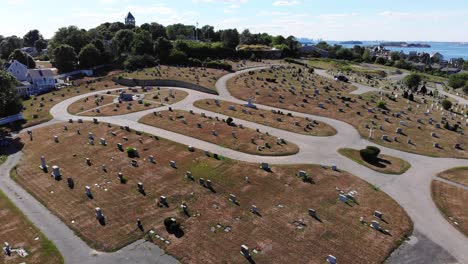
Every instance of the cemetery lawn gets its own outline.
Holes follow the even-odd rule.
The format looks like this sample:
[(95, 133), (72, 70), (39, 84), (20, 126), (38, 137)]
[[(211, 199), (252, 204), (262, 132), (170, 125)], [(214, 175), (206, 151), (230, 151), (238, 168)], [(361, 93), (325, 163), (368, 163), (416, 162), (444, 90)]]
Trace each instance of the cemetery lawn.
[[(316, 121), (308, 129), (307, 125), (314, 121), (308, 121), (304, 118), (300, 117), (288, 116), (287, 113), (282, 112), (282, 114), (277, 113), (273, 113), (270, 111), (259, 109), (254, 109), (238, 104), (218, 100), (220, 106), (217, 106), (214, 99), (206, 99), (204, 100), (200, 100), (194, 103), (196, 107), (229, 116), (275, 128), (306, 135), (315, 136), (332, 136), (337, 133), (334, 128), (325, 123)], [(234, 106), (236, 110), (230, 110), (230, 106)], [(298, 121), (298, 125), (294, 124)], [(281, 121), (278, 120), (279, 117)]]
[(466, 205), (468, 202), (468, 191), (463, 189), (437, 180), (433, 180), (431, 185), (432, 195), (434, 201), (437, 206), (444, 217), (454, 226), (462, 232), (466, 236), (468, 236), (468, 208)]
[(8, 242), (13, 249), (22, 248), (29, 254), (24, 259), (14, 252), (9, 257), (4, 254), (3, 249), (0, 256), (0, 263), (64, 263), (63, 258), (53, 243), (46, 238), (8, 198), (4, 193), (0, 191), (0, 224), (2, 227), (0, 230), (0, 240), (3, 248), (4, 246), (3, 242)]
[[(116, 84), (109, 79), (112, 77), (105, 77), (99, 81), (99, 79), (91, 79), (87, 82), (95, 82), (87, 84), (86, 82), (79, 84), (76, 80), (77, 86), (70, 86), (38, 96), (33, 96), (32, 98), (23, 101), (23, 116), (25, 119), (20, 126), (23, 128), (29, 127), (46, 122), (52, 119), (52, 117), (49, 112), (52, 107), (65, 100), (80, 94), (89, 93), (94, 91), (103, 90), (121, 87), (120, 85)], [(40, 105), (41, 101), (43, 104), (42, 108)], [(36, 119), (33, 115), (37, 115)]]
[(208, 88), (212, 90), (216, 91), (215, 85), (217, 80), (222, 76), (228, 73), (227, 71), (223, 70), (209, 68), (193, 67), (183, 67), (169, 66), (161, 65), (158, 70), (156, 67), (147, 68), (143, 70), (137, 71), (130, 73), (123, 73), (119, 75), (125, 78), (133, 78), (143, 80), (154, 80), (158, 79), (169, 80), (177, 80), (195, 84)]
[[(108, 128), (106, 124), (78, 123), (68, 124), (70, 130), (62, 132), (64, 123), (36, 129), (34, 141), (30, 141), (25, 133), (20, 135), (24, 142), (23, 157), (16, 170), (16, 180), (96, 250), (114, 251), (142, 237), (150, 238), (146, 233), (153, 229), (157, 237), (153, 237), (153, 242), (184, 263), (243, 263), (246, 259), (239, 253), (242, 243), (259, 252), (251, 253), (256, 263), (321, 263), (331, 253), (343, 263), (381, 263), (412, 230), (412, 222), (404, 210), (391, 198), (383, 192), (374, 189), (366, 182), (344, 171), (334, 171), (326, 167), (310, 165), (271, 165), (271, 173), (260, 169), (258, 164), (239, 162), (221, 157), (217, 159), (206, 156), (200, 149), (190, 153), (186, 146), (144, 134), (139, 137), (134, 131), (127, 132), (115, 126)], [(379, 221), (383, 229), (389, 229), (392, 235), (386, 235), (360, 223), (358, 218), (363, 216), (368, 223), (377, 219), (372, 216), (374, 210), (383, 211), (385, 222)], [(49, 166), (59, 165), (64, 179), (58, 182), (37, 167), (42, 154)], [(116, 145), (119, 141), (126, 147), (133, 146), (137, 148), (140, 158), (136, 158), (140, 167), (132, 167), (126, 153), (118, 151)], [(167, 233), (162, 221), (167, 217), (175, 217), (181, 224), (182, 232), (177, 233), (178, 237)], [(346, 192), (355, 191), (356, 203), (352, 202), (348, 205), (339, 200), (337, 188)], [(93, 132), (96, 138), (106, 137), (108, 146), (87, 145), (87, 132)], [(103, 227), (95, 218), (94, 207), (101, 207), (107, 221)], [(212, 181), (212, 191), (198, 184), (199, 177)], [(305, 171), (312, 179), (311, 183), (302, 181), (296, 174), (301, 170)], [(156, 202), (161, 195), (167, 196), (168, 208), (156, 206)], [(95, 199), (89, 199), (85, 194), (85, 186), (90, 186)], [(308, 208), (314, 208), (320, 221), (308, 216)], [(122, 185), (117, 178), (117, 172), (122, 172), (128, 181)], [(76, 183), (73, 189), (68, 188), (66, 177), (72, 177)], [(146, 196), (137, 191), (137, 182), (143, 182)], [(190, 217), (181, 212), (180, 206), (182, 202), (186, 203)], [(238, 206), (228, 201), (229, 193), (237, 196)], [(260, 216), (249, 211), (253, 203), (258, 207)], [(137, 229), (136, 218), (141, 218), (144, 231)], [(186, 171), (191, 171), (195, 181), (185, 178)], [(149, 155), (154, 155), (157, 164), (150, 163), (147, 159)], [(59, 135), (60, 143), (53, 143), (53, 134)], [(176, 170), (168, 164), (171, 160), (177, 161)], [(86, 165), (85, 157), (91, 158), (91, 166)], [(107, 173), (101, 169), (102, 163), (107, 165)], [(82, 135), (75, 133), (76, 129), (81, 129)], [(111, 131), (116, 133), (115, 138), (110, 135)], [(248, 175), (250, 184), (244, 179)]]
[[(468, 140), (466, 128), (463, 124), (464, 118), (461, 113), (461, 108), (455, 106), (453, 112), (444, 111), (440, 110), (441, 106), (437, 104), (438, 99), (426, 96), (425, 100), (416, 94), (414, 102), (403, 98), (400, 93), (396, 99), (389, 95), (372, 92), (361, 95), (348, 94), (355, 89), (348, 84), (324, 78), (315, 74), (308, 73), (307, 69), (296, 65), (275, 69), (252, 71), (233, 78), (228, 83), (228, 88), (233, 96), (246, 101), (250, 98), (255, 98), (254, 103), (267, 105), (284, 109), (332, 118), (346, 122), (354, 126), (358, 130), (362, 137), (368, 138), (372, 127), (372, 142), (391, 148), (428, 156), (441, 157), (468, 158)], [(456, 132), (449, 129), (454, 127), (459, 121), (463, 125), (458, 125)], [(396, 129), (401, 128), (403, 133), (397, 134)], [(428, 115), (424, 114), (428, 108), (432, 109)], [(461, 148), (456, 149), (455, 144), (459, 144)], [(435, 142), (440, 147), (434, 147)], [(435, 137), (430, 135), (435, 132)], [(385, 135), (388, 140), (383, 140)], [(444, 123), (448, 123), (447, 129)], [(411, 139), (411, 145), (407, 141)], [(446, 121), (441, 119), (446, 117)], [(430, 118), (433, 120), (431, 125)]]
[(399, 175), (405, 173), (411, 166), (409, 163), (403, 160), (396, 157), (381, 154), (377, 157), (379, 159), (377, 163), (370, 163), (362, 159), (360, 155), (359, 150), (347, 148), (337, 150), (340, 154), (356, 162), (373, 170), (381, 173), (390, 174), (397, 174)]
[[(68, 107), (68, 113), (75, 114), (82, 116), (109, 116), (122, 115), (146, 110), (176, 103), (184, 99), (188, 96), (187, 92), (180, 90), (161, 88), (149, 90), (144, 90), (141, 88), (132, 87), (127, 90), (122, 89), (122, 90), (109, 91), (105, 94), (87, 97), (88, 100), (84, 99), (75, 102)], [(136, 95), (140, 95), (141, 103), (137, 100), (128, 102), (123, 100), (120, 104), (118, 101), (114, 103), (113, 101), (118, 100), (119, 95), (122, 91)], [(96, 100), (100, 100), (103, 99), (97, 107)], [(173, 97), (170, 96), (170, 90), (173, 92)]]
[(468, 167), (456, 167), (458, 168), (453, 168), (449, 170), (447, 170), (438, 174), (438, 176), (447, 180), (458, 183), (463, 185), (468, 186)]
[(258, 61), (246, 60), (233, 61), (231, 60), (226, 60), (222, 61), (225, 62), (231, 65), (233, 71), (237, 71), (249, 68), (259, 67), (264, 66), (274, 65), (285, 64), (289, 64), (282, 60), (264, 60), (266, 59)]
[[(287, 142), (280, 144), (277, 143), (277, 137), (257, 132), (253, 129), (245, 127), (241, 129), (238, 125), (234, 126), (230, 126), (225, 122), (221, 120), (217, 120), (212, 117), (203, 117), (197, 114), (192, 114), (186, 111), (179, 110), (165, 111), (149, 114), (141, 118), (138, 122), (148, 125), (161, 128), (205, 141), (245, 153), (264, 156), (283, 156), (295, 154), (299, 152), (299, 147), (293, 143)], [(242, 122), (234, 120), (234, 123), (238, 124)], [(197, 124), (201, 124), (201, 128), (197, 128)], [(236, 133), (236, 138), (231, 134)], [(254, 144), (251, 139), (255, 140)], [(269, 147), (265, 146), (269, 143)], [(215, 132), (217, 135), (212, 134)]]

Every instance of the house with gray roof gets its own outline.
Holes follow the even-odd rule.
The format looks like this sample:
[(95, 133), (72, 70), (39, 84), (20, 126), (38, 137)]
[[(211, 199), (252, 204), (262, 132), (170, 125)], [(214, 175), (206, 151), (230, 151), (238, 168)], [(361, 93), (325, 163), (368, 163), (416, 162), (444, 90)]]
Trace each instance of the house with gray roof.
[(51, 69), (29, 69), (27, 75), (27, 80), (31, 85), (28, 92), (29, 95), (35, 95), (44, 93), (56, 88), (55, 83), (56, 85), (55, 76)]
[(27, 66), (21, 63), (16, 60), (13, 60), (5, 65), (6, 71), (10, 73), (12, 75), (20, 82), (26, 81), (27, 80), (27, 76), (28, 70)]

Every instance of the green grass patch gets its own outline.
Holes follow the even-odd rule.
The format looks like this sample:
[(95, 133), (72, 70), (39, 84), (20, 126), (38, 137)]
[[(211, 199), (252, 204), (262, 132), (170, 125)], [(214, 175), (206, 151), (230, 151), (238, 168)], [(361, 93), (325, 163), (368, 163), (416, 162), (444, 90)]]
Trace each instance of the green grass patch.
[(372, 164), (364, 161), (360, 155), (359, 150), (344, 148), (337, 151), (342, 155), (352, 160), (357, 163), (369, 168), (375, 171), (386, 174), (393, 174), (400, 175), (406, 172), (411, 166), (409, 163), (401, 159), (395, 157), (383, 155), (379, 155), (380, 161), (378, 164)]

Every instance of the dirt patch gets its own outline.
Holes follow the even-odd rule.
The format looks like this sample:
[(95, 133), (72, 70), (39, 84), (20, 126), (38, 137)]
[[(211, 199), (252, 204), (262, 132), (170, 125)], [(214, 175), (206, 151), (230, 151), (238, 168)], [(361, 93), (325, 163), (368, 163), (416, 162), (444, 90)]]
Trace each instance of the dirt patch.
[(14, 249), (22, 248), (27, 251), (28, 256), (24, 258), (13, 252), (10, 256), (6, 256), (2, 248), (0, 256), (0, 262), (8, 264), (17, 263), (63, 263), (63, 258), (55, 246), (39, 231), (5, 195), (5, 194), (0, 191), (0, 224), (2, 227), (0, 230), (0, 234), (1, 248), (5, 247), (4, 242), (8, 242), (13, 250)]
[(218, 104), (216, 104), (216, 100), (212, 99), (207, 99), (195, 102), (194, 105), (199, 108), (219, 113), (241, 119), (271, 127), (277, 128), (296, 133), (313, 136), (331, 136), (336, 134), (336, 130), (332, 127), (322, 122), (314, 120), (308, 120), (305, 118), (293, 116), (291, 113), (285, 113), (280, 110), (275, 110), (275, 112), (258, 109), (253, 109), (245, 106), (224, 101), (217, 100)]
[(144, 70), (121, 74), (122, 77), (127, 78), (132, 78), (144, 80), (163, 79), (178, 80), (187, 82), (199, 85), (216, 91), (215, 85), (217, 80), (222, 76), (228, 73), (227, 71), (215, 69), (208, 68), (194, 67), (181, 67), (169, 66), (161, 65), (161, 66), (144, 69)]
[[(327, 255), (334, 254), (342, 263), (381, 263), (411, 229), (411, 221), (402, 208), (386, 194), (373, 188), (366, 182), (345, 172), (333, 171), (329, 168), (307, 165), (283, 166), (271, 166), (271, 173), (260, 169), (258, 164), (238, 162), (223, 158), (215, 159), (204, 155), (201, 151), (189, 152), (186, 146), (145, 135), (139, 136), (116, 127), (108, 128), (106, 124), (69, 124), (69, 131), (62, 132), (63, 124), (35, 130), (35, 141), (25, 140), (24, 156), (17, 170), (17, 181), (36, 197), (92, 246), (101, 250), (114, 250), (141, 237), (151, 228), (163, 241), (155, 235), (154, 242), (185, 263), (240, 263), (246, 261), (239, 252), (242, 243), (259, 252), (251, 254), (257, 263), (303, 263), (305, 258), (309, 263), (322, 263)], [(358, 218), (362, 215), (369, 224), (375, 209), (384, 213), (386, 222), (380, 221), (383, 228), (391, 230), (392, 236), (386, 235), (360, 223)], [(64, 180), (56, 181), (47, 173), (42, 172), (38, 167), (40, 155), (45, 155), (49, 166), (56, 165), (61, 167)], [(181, 224), (183, 236), (177, 238), (166, 231), (162, 221), (167, 217), (175, 217)], [(135, 145), (140, 155), (137, 161), (140, 167), (132, 167), (126, 153), (118, 151), (115, 145), (122, 141), (124, 148)], [(338, 200), (337, 188), (347, 193), (354, 190), (357, 203), (345, 204)], [(108, 146), (87, 145), (87, 132), (93, 132), (96, 138), (103, 137), (108, 138)], [(106, 226), (101, 226), (95, 218), (94, 207), (101, 207), (106, 219)], [(313, 179), (313, 183), (305, 182), (296, 176), (301, 169)], [(212, 181), (213, 190), (201, 187), (198, 183), (199, 178)], [(155, 201), (162, 195), (167, 196), (168, 207), (158, 207)], [(75, 179), (75, 189), (68, 189), (66, 181), (67, 176)], [(186, 204), (191, 217), (184, 216), (180, 208), (182, 201)], [(120, 184), (116, 177), (119, 171), (129, 180), (124, 184)], [(320, 222), (308, 215), (308, 208), (315, 208)], [(85, 195), (84, 186), (90, 186), (94, 196), (92, 200)], [(136, 191), (138, 181), (144, 184), (146, 196)], [(228, 201), (229, 193), (237, 196), (238, 206)], [(252, 204), (257, 205), (260, 216), (249, 212)], [(60, 143), (53, 143), (53, 134), (60, 134)], [(141, 219), (144, 231), (139, 230), (136, 223), (137, 218)], [(186, 171), (191, 171), (195, 181), (185, 178)], [(154, 155), (157, 164), (150, 163), (147, 159), (149, 155)], [(177, 161), (177, 169), (171, 168), (169, 160)], [(84, 157), (91, 157), (92, 166), (87, 166)], [(103, 172), (101, 164), (106, 164), (109, 171)], [(81, 129), (82, 135), (76, 134), (75, 129)], [(116, 133), (115, 137), (108, 135), (111, 131)], [(248, 175), (250, 184), (245, 180)]]
[(411, 166), (409, 163), (401, 159), (392, 156), (380, 154), (377, 161), (375, 163), (371, 163), (364, 161), (360, 155), (359, 150), (351, 149), (347, 148), (345, 149), (339, 149), (338, 151), (341, 155), (345, 156), (358, 163), (371, 169), (382, 173), (391, 174), (402, 174), (408, 170)]
[(439, 173), (438, 176), (447, 180), (451, 181), (468, 186), (468, 167), (457, 167), (459, 168), (455, 168)]
[(468, 237), (468, 209), (466, 205), (468, 202), (468, 191), (461, 188), (457, 187), (451, 185), (440, 181), (434, 180), (431, 185), (432, 195), (434, 201), (437, 206), (446, 219), (464, 234)]
[(280, 156), (296, 154), (299, 150), (298, 146), (285, 140), (278, 142), (278, 138), (273, 135), (268, 135), (249, 128), (241, 127), (234, 122), (233, 125), (229, 125), (225, 122), (212, 117), (189, 113), (189, 112), (178, 110), (176, 111), (165, 111), (147, 115), (140, 119), (139, 122), (189, 136), (242, 152), (258, 155), (271, 156)]

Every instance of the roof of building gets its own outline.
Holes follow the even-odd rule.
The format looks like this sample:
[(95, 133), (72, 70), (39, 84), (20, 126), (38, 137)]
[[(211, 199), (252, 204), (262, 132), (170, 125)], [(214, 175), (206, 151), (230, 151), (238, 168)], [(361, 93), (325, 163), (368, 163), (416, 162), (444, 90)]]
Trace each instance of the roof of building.
[(52, 78), (54, 77), (54, 73), (49, 69), (30, 69), (29, 71), (28, 69), (28, 73), (33, 79), (40, 78), (48, 77)]
[(135, 19), (133, 15), (132, 16), (131, 12), (129, 12), (126, 17), (126, 19)]

